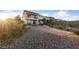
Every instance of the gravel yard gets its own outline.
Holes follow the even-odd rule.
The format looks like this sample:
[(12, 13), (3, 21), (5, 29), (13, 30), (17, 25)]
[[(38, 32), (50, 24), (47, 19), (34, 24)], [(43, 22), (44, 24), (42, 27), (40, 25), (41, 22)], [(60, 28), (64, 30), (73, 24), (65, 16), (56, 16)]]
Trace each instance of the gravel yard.
[[(72, 38), (68, 36), (71, 34), (64, 32), (66, 31), (59, 30), (52, 28), (49, 27), (44, 25), (43, 26), (39, 25), (35, 26), (30, 26), (30, 28), (26, 31), (28, 32), (24, 32), (26, 33), (21, 37), (15, 40), (10, 44), (9, 44), (7, 48), (21, 49), (59, 49), (70, 48), (68, 49), (73, 48), (79, 48), (79, 40), (72, 39)], [(6, 48), (6, 47), (7, 46), (3, 47)]]

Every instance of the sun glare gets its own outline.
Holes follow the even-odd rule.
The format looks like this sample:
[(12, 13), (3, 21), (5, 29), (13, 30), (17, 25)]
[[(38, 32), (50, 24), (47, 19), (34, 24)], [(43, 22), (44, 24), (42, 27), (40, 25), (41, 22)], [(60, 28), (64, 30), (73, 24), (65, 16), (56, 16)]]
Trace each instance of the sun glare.
[(13, 15), (10, 13), (2, 13), (0, 16), (0, 20), (6, 20), (8, 18), (13, 18)]

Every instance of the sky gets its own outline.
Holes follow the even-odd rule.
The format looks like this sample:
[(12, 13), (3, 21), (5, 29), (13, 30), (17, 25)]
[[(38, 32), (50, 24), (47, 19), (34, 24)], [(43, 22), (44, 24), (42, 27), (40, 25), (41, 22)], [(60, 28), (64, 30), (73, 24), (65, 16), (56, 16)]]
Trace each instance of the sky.
[(54, 17), (57, 19), (60, 19), (70, 21), (79, 20), (79, 10), (33, 10), (33, 11), (41, 14), (41, 15)]
[(0, 10), (0, 19), (13, 18), (18, 15), (20, 15), (21, 16), (23, 11), (21, 10)]
[[(49, 16), (57, 18), (55, 19), (60, 19), (70, 21), (79, 20), (79, 10), (30, 10), (32, 11), (40, 14), (44, 16)], [(12, 18), (18, 15), (22, 15), (23, 10), (0, 10), (0, 19), (11, 18)]]

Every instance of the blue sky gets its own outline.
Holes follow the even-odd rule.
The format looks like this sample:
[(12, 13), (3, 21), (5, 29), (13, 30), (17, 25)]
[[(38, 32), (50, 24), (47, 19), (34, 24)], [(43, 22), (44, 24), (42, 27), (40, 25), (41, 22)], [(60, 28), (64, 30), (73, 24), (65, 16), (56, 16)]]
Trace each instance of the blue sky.
[(67, 20), (68, 21), (79, 20), (79, 10), (33, 10), (33, 11), (41, 14), (46, 16), (50, 16), (54, 17), (58, 19)]
[[(79, 20), (79, 10), (31, 10), (31, 11), (41, 14), (41, 15), (54, 17), (60, 19), (67, 20), (71, 21), (69, 20)], [(0, 19), (2, 19), (16, 16), (17, 15), (21, 15), (23, 11), (24, 10), (0, 10)]]
[[(47, 14), (52, 15), (53, 13), (57, 13), (58, 12), (62, 10), (34, 10), (33, 9), (34, 12), (41, 13), (49, 13)], [(61, 11), (68, 11), (69, 14), (74, 15), (79, 15), (79, 10), (63, 10)]]

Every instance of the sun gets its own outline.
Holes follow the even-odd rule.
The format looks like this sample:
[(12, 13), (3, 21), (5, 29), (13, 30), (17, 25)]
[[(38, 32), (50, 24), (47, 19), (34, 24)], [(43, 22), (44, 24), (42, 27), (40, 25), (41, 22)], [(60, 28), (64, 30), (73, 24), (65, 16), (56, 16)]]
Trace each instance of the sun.
[(0, 14), (0, 20), (6, 20), (8, 18), (13, 18), (13, 16), (9, 13), (4, 13)]

